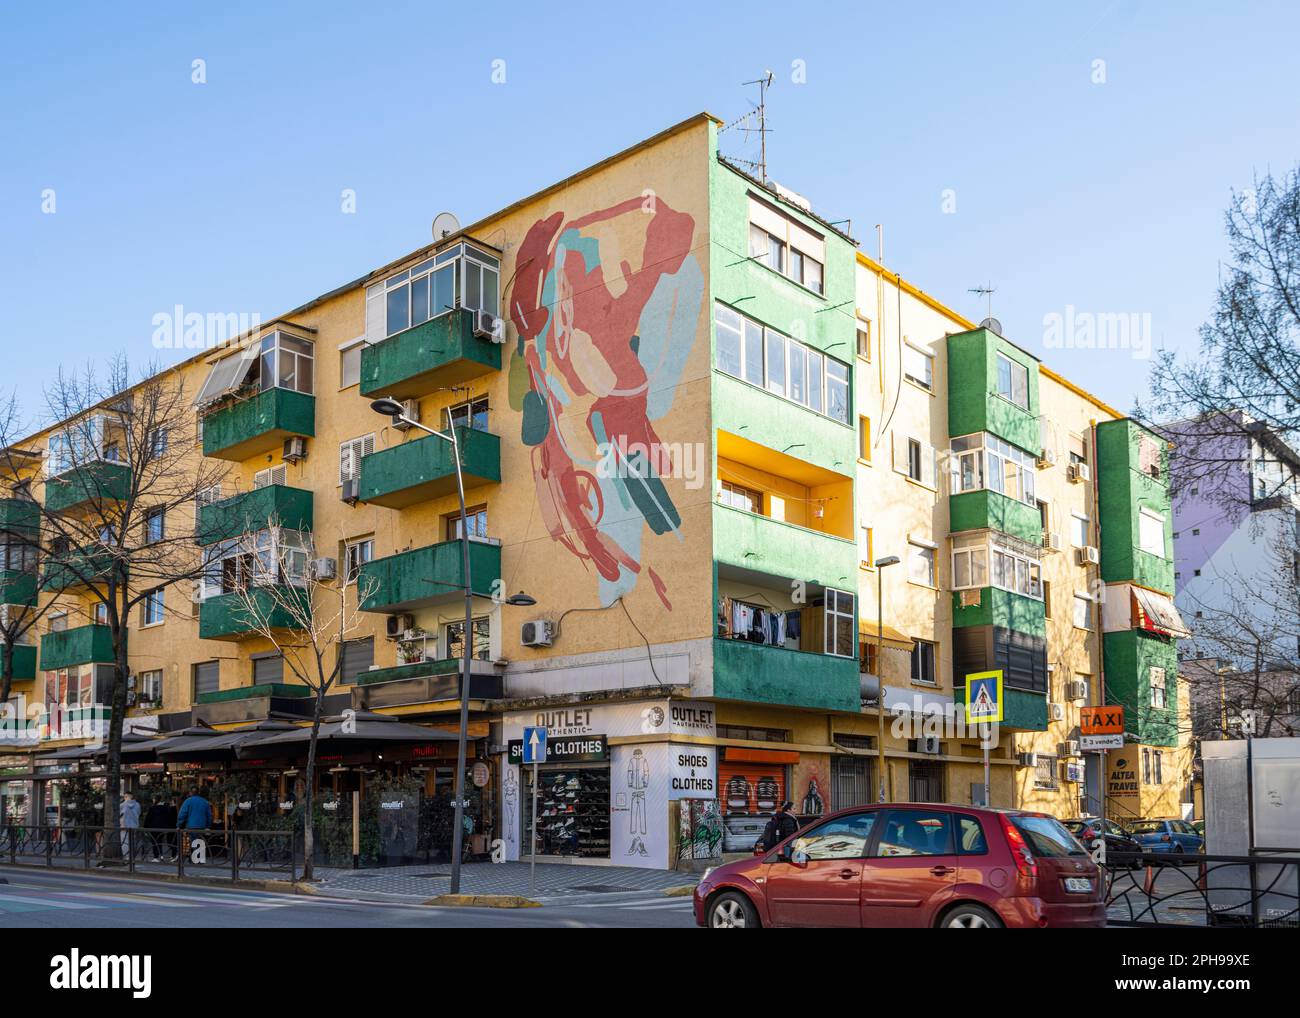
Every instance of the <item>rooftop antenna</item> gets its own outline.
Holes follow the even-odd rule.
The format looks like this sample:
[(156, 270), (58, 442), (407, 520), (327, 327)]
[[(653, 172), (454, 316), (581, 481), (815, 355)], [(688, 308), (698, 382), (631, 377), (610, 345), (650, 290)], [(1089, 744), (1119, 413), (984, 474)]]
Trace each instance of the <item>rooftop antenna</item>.
[[(719, 131), (725, 131), (734, 127), (743, 131), (747, 136), (753, 132), (758, 132), (760, 144), (760, 155), (757, 161), (735, 158), (729, 160), (750, 167), (757, 175), (761, 183), (768, 184), (766, 152), (766, 134), (771, 130), (766, 127), (766, 92), (774, 82), (774, 73), (768, 69), (761, 78), (742, 83), (747, 86), (758, 85), (760, 98), (757, 106), (732, 122), (723, 126)], [(750, 120), (757, 116), (757, 127), (750, 126)]]
[(989, 282), (984, 285), (973, 288), (968, 288), (968, 292), (986, 297), (988, 317), (992, 318), (991, 305), (991, 300), (992, 296), (996, 291)]

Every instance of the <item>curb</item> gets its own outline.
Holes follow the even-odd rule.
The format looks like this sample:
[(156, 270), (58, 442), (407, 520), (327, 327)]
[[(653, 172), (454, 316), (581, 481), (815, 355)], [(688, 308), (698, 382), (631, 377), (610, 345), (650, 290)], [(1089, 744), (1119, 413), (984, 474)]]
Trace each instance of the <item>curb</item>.
[(216, 889), (227, 888), (315, 896), (323, 894), (317, 885), (274, 879), (242, 879), (235, 881), (227, 879), (203, 878), (181, 878), (173, 874), (155, 873), (141, 871), (131, 872), (114, 868), (98, 868), (84, 869), (78, 868), (44, 867), (4, 864), (12, 869), (51, 873), (67, 873), (75, 875), (166, 883)]
[(516, 895), (492, 894), (444, 894), (426, 900), (422, 903), (427, 906), (449, 907), (501, 908), (506, 909), (542, 907), (541, 903), (532, 899)]
[(697, 885), (691, 884), (667, 888), (662, 890), (661, 894), (665, 897), (688, 897), (693, 895)]

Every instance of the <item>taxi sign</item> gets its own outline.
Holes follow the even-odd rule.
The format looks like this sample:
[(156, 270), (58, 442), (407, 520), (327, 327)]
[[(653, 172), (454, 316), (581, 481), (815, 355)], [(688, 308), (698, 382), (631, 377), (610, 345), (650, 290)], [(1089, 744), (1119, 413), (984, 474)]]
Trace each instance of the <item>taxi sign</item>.
[(1083, 707), (1080, 712), (1080, 734), (1084, 736), (1124, 735), (1124, 707), (1116, 705), (1099, 706)]
[(1003, 718), (1003, 670), (986, 671), (966, 675), (966, 720), (968, 724), (987, 722), (1001, 722)]

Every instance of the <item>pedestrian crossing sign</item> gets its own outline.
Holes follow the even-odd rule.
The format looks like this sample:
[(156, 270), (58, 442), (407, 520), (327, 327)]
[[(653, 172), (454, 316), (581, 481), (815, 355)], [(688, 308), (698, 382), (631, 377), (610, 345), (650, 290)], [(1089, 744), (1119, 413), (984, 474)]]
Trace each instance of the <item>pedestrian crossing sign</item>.
[(968, 724), (987, 722), (1001, 722), (1003, 718), (1003, 670), (995, 670), (966, 675), (966, 720)]

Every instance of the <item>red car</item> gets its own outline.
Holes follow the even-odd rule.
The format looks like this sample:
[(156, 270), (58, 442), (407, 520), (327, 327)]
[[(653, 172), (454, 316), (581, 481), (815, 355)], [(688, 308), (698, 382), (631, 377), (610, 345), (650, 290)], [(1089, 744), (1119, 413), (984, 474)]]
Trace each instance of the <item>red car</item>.
[(718, 928), (779, 927), (1102, 927), (1105, 923), (1103, 890), (1098, 868), (1083, 847), (1055, 818), (1041, 813), (937, 804), (886, 804), (842, 810), (798, 831), (773, 848), (707, 872), (693, 894), (696, 925)]

